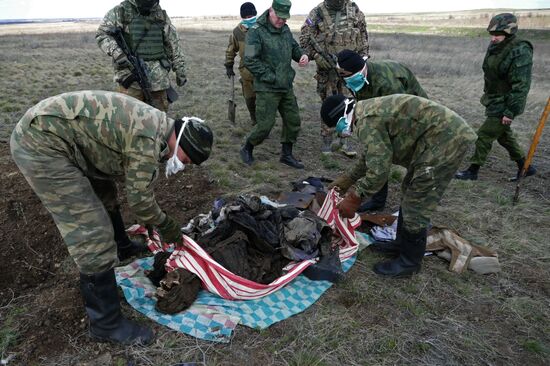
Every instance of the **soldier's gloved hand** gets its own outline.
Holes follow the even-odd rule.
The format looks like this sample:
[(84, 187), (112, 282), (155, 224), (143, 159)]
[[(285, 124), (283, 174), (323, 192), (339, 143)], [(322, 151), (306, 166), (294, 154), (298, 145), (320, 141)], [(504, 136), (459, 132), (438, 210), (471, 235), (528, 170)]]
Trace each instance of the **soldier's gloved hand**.
[(339, 211), (341, 217), (348, 218), (353, 218), (355, 215), (361, 204), (361, 199), (356, 193), (354, 189), (350, 189), (347, 193), (344, 199), (336, 206)]
[(182, 236), (181, 227), (173, 218), (168, 215), (166, 215), (163, 222), (157, 226), (164, 242), (169, 243), (173, 243), (182, 241)]
[(315, 53), (314, 59), (316, 63), (319, 68), (324, 70), (328, 70), (332, 68), (330, 64), (321, 54), (317, 53), (316, 55)]
[(355, 183), (353, 179), (347, 174), (343, 174), (337, 178), (327, 186), (330, 189), (335, 188), (340, 192), (344, 193)]
[(229, 79), (230, 78), (233, 76), (235, 76), (235, 74), (233, 70), (233, 66), (231, 65), (225, 65), (226, 71), (226, 73)]
[(176, 82), (178, 86), (183, 87), (187, 82), (187, 80), (185, 76), (178, 76), (177, 74), (176, 78)]
[(121, 53), (121, 54), (117, 56), (114, 60), (114, 62), (117, 68), (119, 69), (132, 68), (132, 66), (129, 60), (125, 54)]

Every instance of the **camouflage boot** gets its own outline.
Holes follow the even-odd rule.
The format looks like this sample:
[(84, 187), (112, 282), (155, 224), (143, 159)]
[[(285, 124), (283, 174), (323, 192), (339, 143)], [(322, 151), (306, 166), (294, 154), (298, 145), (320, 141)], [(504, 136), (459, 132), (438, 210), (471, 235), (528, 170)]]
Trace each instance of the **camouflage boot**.
[(330, 136), (322, 136), (322, 143), (321, 150), (322, 154), (331, 154), (332, 152), (332, 136), (328, 135)]
[(344, 154), (346, 156), (352, 158), (356, 156), (358, 154), (350, 143), (348, 138), (342, 138), (341, 141), (342, 141), (342, 145), (340, 148), (340, 152)]

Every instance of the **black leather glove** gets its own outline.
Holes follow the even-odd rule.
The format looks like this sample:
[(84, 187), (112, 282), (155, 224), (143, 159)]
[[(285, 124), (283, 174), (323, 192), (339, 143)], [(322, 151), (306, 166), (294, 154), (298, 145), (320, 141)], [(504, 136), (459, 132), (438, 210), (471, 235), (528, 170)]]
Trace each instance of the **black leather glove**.
[(226, 73), (229, 79), (230, 78), (233, 76), (235, 76), (235, 74), (233, 70), (233, 65), (225, 65), (226, 71)]
[(167, 243), (171, 243), (180, 242), (182, 239), (182, 234), (180, 225), (171, 217), (167, 214), (163, 222), (157, 226), (160, 233), (163, 241)]
[(176, 76), (176, 84), (181, 87), (185, 85), (187, 82), (187, 80), (185, 76)]

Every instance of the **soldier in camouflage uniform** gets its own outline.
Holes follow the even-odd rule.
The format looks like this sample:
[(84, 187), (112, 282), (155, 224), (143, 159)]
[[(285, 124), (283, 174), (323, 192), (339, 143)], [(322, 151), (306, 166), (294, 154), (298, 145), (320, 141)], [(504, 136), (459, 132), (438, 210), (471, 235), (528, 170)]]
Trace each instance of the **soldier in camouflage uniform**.
[[(345, 49), (350, 49), (365, 57), (369, 57), (369, 48), (367, 27), (364, 14), (360, 10), (356, 3), (350, 0), (325, 0), (312, 9), (301, 29), (300, 44), (310, 58), (315, 60), (317, 67), (317, 72), (315, 76), (317, 83), (317, 92), (323, 102), (328, 95), (343, 94), (343, 83), (336, 70), (327, 59)], [(322, 153), (331, 153), (332, 137), (333, 132), (321, 122), (321, 133), (323, 141)], [(356, 155), (351, 146), (344, 139), (344, 144), (340, 150), (350, 157)]]
[(30, 185), (52, 216), (65, 243), (80, 272), (81, 289), (90, 322), (90, 333), (94, 338), (127, 344), (136, 342), (149, 343), (153, 340), (152, 330), (122, 317), (113, 267), (120, 263), (109, 213), (116, 207), (116, 187), (114, 180), (124, 181), (129, 208), (142, 224), (156, 225), (166, 243), (181, 240), (180, 224), (160, 209), (153, 194), (153, 184), (158, 176), (160, 162), (168, 158), (167, 173), (175, 173), (189, 163), (199, 164), (209, 156), (213, 139), (212, 131), (204, 124), (194, 120), (186, 122), (169, 118), (163, 112), (124, 94), (101, 91), (79, 91), (59, 95), (44, 100), (28, 110), (16, 126), (11, 137), (11, 152), (14, 160)]
[(226, 52), (225, 66), (227, 76), (230, 78), (235, 76), (233, 69), (235, 58), (238, 52), (240, 59), (239, 68), (240, 80), (242, 87), (243, 96), (253, 124), (256, 125), (255, 107), (256, 109), (256, 96), (253, 84), (253, 76), (244, 65), (244, 61), (245, 39), (248, 29), (255, 24), (257, 12), (254, 6), (251, 2), (246, 2), (241, 5), (240, 12), (242, 20), (237, 27), (234, 28), (232, 33), (229, 38), (229, 43)]
[(296, 141), (300, 130), (301, 122), (297, 103), (293, 88), (293, 83), (295, 72), (291, 65), (292, 60), (298, 62), (300, 67), (306, 66), (309, 60), (293, 37), (286, 21), (290, 16), (289, 12), (292, 3), (288, 0), (273, 0), (271, 8), (263, 13), (249, 30), (246, 39), (244, 63), (246, 68), (254, 75), (254, 88), (256, 92), (256, 111), (257, 123), (247, 137), (240, 151), (241, 158), (245, 164), (251, 165), (254, 159), (252, 154), (253, 148), (263, 142), (267, 138), (275, 123), (277, 109), (282, 117), (283, 126), (281, 136), (282, 149), (280, 162), (297, 169), (304, 168), (303, 164), (294, 158), (292, 153), (293, 145)]
[[(405, 66), (395, 61), (389, 60), (384, 60), (376, 61), (366, 60), (357, 53), (346, 49), (337, 54), (338, 65), (338, 70), (346, 85), (357, 101), (394, 94), (408, 94), (429, 98), (412, 72)], [(386, 182), (380, 191), (376, 193), (366, 202), (362, 204), (358, 211), (361, 212), (379, 210), (384, 208), (388, 192), (388, 183)], [(347, 175), (343, 175), (339, 179), (350, 180)], [(335, 182), (332, 184), (338, 185), (346, 182)], [(358, 172), (361, 176), (365, 173)]]
[(182, 86), (186, 83), (185, 66), (185, 60), (179, 37), (167, 14), (159, 5), (159, 0), (125, 0), (108, 12), (103, 19), (96, 33), (96, 40), (101, 50), (113, 59), (114, 73), (114, 81), (118, 84), (117, 91), (131, 96), (143, 101), (145, 96), (136, 80), (127, 88), (123, 86), (132, 76), (132, 66), (110, 33), (113, 28), (120, 28), (130, 49), (144, 61), (151, 85), (152, 101), (151, 105), (163, 111), (167, 111), (169, 103), (167, 91), (171, 88), (169, 74), (172, 69), (175, 73), (177, 86)]
[(476, 140), (476, 134), (461, 117), (451, 110), (437, 103), (421, 97), (403, 94), (396, 94), (360, 101), (355, 103), (341, 95), (332, 96), (326, 99), (321, 110), (322, 119), (330, 127), (336, 126), (336, 131), (343, 134), (353, 133), (363, 145), (364, 153), (361, 160), (349, 175), (355, 183), (355, 189), (350, 189), (339, 206), (341, 216), (353, 217), (361, 202), (360, 198), (370, 196), (379, 190), (388, 179), (392, 163), (406, 167), (408, 172), (402, 183), (401, 218), (396, 239), (400, 257), (392, 261), (377, 264), (374, 268), (375, 273), (388, 276), (407, 276), (419, 271), (425, 250), (427, 229), (431, 218), (448, 184), (470, 145)]
[[(516, 16), (509, 13), (501, 13), (492, 18), (487, 30), (491, 36), (491, 42), (489, 46), (483, 63), (484, 81), (484, 93), (481, 99), (481, 104), (485, 106), (486, 119), (477, 132), (478, 136), (475, 152), (472, 158), (469, 168), (456, 174), (455, 178), (463, 180), (477, 180), (479, 168), (484, 165), (495, 140), (507, 150), (511, 160), (515, 161), (518, 168), (517, 175), (518, 177), (525, 162), (525, 154), (518, 144), (511, 128), (511, 124), (516, 117), (523, 113), (530, 87), (533, 51), (533, 46), (529, 41), (519, 38), (516, 34), (518, 29)], [(536, 167), (530, 166), (526, 172), (526, 177), (536, 174)]]
[[(344, 81), (346, 86), (357, 100), (364, 100), (376, 97), (400, 93), (420, 96), (425, 98), (429, 98), (412, 72), (405, 66), (395, 61), (389, 60), (384, 60), (376, 61), (366, 60), (356, 52), (347, 49), (338, 53), (337, 58), (338, 62), (337, 64), (338, 70)], [(385, 205), (388, 191), (388, 182), (381, 188), (383, 189), (371, 196), (370, 200), (361, 205), (359, 212), (378, 210), (382, 209)], [(349, 180), (348, 175), (344, 175), (339, 178)], [(334, 182), (333, 184), (337, 185), (345, 182)]]

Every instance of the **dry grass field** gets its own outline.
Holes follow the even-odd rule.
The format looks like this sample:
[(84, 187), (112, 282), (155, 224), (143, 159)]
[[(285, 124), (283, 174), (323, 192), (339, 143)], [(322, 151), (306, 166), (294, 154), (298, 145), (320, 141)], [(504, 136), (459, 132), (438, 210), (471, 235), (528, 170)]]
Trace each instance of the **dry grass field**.
[[(153, 323), (125, 306), (125, 312), (153, 326), (159, 336), (155, 344), (146, 348), (93, 343), (87, 340), (76, 272), (51, 221), (20, 176), (9, 155), (8, 142), (12, 128), (27, 109), (43, 98), (67, 91), (86, 89), (113, 89), (110, 60), (96, 48), (92, 24), (86, 29), (58, 31), (52, 27), (45, 33), (0, 27), (0, 177), (0, 223), (4, 252), (0, 262), (4, 276), (43, 275), (20, 289), (15, 282), (0, 281), (0, 358), (11, 365), (174, 365), (192, 361), (199, 365), (370, 365), (403, 364), (426, 365), (548, 365), (550, 358), (550, 274), (548, 248), (550, 233), (550, 126), (542, 136), (534, 162), (540, 172), (523, 183), (518, 205), (510, 203), (516, 186), (507, 179), (515, 173), (515, 164), (509, 161), (504, 150), (496, 144), (477, 182), (452, 181), (433, 220), (435, 225), (451, 227), (472, 242), (496, 249), (503, 269), (499, 274), (481, 276), (469, 271), (460, 275), (447, 271), (448, 263), (434, 257), (426, 257), (422, 272), (410, 279), (392, 280), (378, 278), (370, 269), (381, 257), (365, 249), (343, 281), (335, 285), (308, 310), (262, 331), (238, 326), (230, 344), (217, 344), (198, 340)], [(191, 180), (196, 188), (182, 193), (196, 200), (184, 206), (173, 204), (167, 208), (181, 218), (189, 218), (198, 212), (208, 212), (212, 197), (250, 192), (272, 195), (290, 188), (289, 182), (309, 176), (335, 177), (354, 163), (341, 155), (320, 156), (319, 117), (320, 100), (315, 92), (314, 65), (297, 69), (295, 90), (301, 110), (302, 131), (294, 151), (307, 167), (301, 172), (278, 163), (280, 120), (269, 138), (254, 151), (257, 162), (250, 168), (241, 163), (237, 152), (250, 125), (244, 102), (237, 89), (237, 126), (227, 122), (227, 103), (230, 85), (223, 66), (228, 24), (216, 30), (199, 30), (177, 23), (188, 63), (188, 81), (170, 112), (173, 116), (194, 115), (207, 119), (215, 131), (215, 146), (211, 159), (199, 168), (188, 169), (176, 183), (159, 178), (159, 200), (166, 203), (180, 185)], [(410, 66), (431, 98), (455, 110), (476, 129), (483, 120), (483, 109), (479, 102), (483, 86), (481, 65), (489, 38), (439, 32), (437, 24), (428, 23), (434, 34), (378, 33), (374, 24), (370, 35), (372, 59), (393, 59)], [(513, 126), (526, 151), (550, 91), (550, 39), (546, 30), (533, 39), (534, 56), (533, 80), (525, 113), (515, 120)], [(391, 175), (388, 213), (398, 208), (400, 183), (405, 172), (396, 167)], [(38, 253), (32, 244), (53, 247), (51, 252)], [(481, 28), (487, 19), (478, 14), (480, 22), (472, 25)], [(63, 309), (56, 305), (65, 298), (71, 299)], [(5, 254), (22, 259), (12, 262)]]

